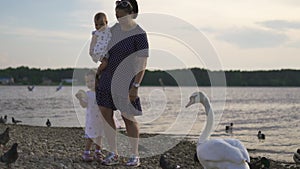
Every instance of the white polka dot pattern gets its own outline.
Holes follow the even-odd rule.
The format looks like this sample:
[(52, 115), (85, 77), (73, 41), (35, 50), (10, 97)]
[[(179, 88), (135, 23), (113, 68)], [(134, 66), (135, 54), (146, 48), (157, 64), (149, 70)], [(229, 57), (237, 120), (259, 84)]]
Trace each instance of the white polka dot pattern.
[(95, 46), (93, 47), (91, 56), (93, 60), (101, 61), (103, 58), (108, 56), (107, 53), (107, 48), (112, 35), (109, 27), (106, 28), (106, 29), (102, 31), (96, 30), (92, 32), (92, 35), (95, 35), (97, 38)]
[[(115, 72), (118, 67), (124, 61), (133, 59), (137, 57), (148, 57), (149, 53), (148, 49), (149, 47), (146, 33), (138, 24), (134, 29), (127, 31), (123, 31), (118, 23), (111, 28), (112, 37), (108, 45), (108, 52), (109, 56), (107, 68), (103, 72), (98, 82), (98, 86), (96, 90), (96, 97), (98, 105), (113, 109), (114, 110), (119, 109), (114, 102), (111, 92), (112, 87), (111, 87), (113, 76), (121, 77), (124, 78), (130, 82), (134, 76), (135, 72), (134, 71), (135, 69), (131, 67), (127, 67), (124, 71), (119, 71)], [(129, 86), (130, 88), (130, 83), (125, 83), (123, 84), (118, 84), (122, 90), (126, 90), (125, 93), (128, 92)], [(139, 99), (137, 99), (136, 103), (132, 103), (133, 106), (141, 111), (141, 107)], [(133, 63), (132, 66), (136, 66)], [(117, 75), (113, 73), (119, 73)], [(127, 85), (125, 87), (121, 85)], [(127, 99), (129, 97), (123, 97)]]

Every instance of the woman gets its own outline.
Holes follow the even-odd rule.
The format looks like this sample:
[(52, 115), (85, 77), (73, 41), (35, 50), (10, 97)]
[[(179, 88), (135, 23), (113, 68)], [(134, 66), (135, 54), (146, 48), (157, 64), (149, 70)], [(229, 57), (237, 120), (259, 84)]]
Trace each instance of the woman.
[(142, 114), (141, 107), (138, 95), (138, 88), (144, 75), (146, 63), (148, 55), (148, 42), (146, 32), (133, 20), (137, 17), (138, 11), (138, 6), (136, 0), (129, 0), (127, 1), (123, 0), (121, 1), (117, 1), (115, 10), (118, 23), (111, 27), (112, 38), (108, 46), (108, 50), (109, 58), (107, 67), (102, 72), (97, 86), (96, 93), (97, 102), (104, 119), (106, 120), (104, 131), (111, 149), (107, 157), (104, 159), (102, 164), (107, 165), (114, 165), (119, 163), (118, 158), (118, 154), (116, 144), (116, 130), (113, 118), (113, 111), (119, 109), (126, 126), (126, 129), (132, 149), (131, 156), (126, 164), (128, 166), (140, 166), (140, 161), (138, 152), (139, 130), (138, 124), (134, 116)]

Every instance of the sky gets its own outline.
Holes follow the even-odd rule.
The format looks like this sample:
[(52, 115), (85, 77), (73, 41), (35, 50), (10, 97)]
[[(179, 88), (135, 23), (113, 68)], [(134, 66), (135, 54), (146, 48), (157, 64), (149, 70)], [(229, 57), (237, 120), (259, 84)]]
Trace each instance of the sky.
[[(207, 68), (213, 70), (257, 70), (290, 69), (300, 69), (300, 0), (187, 0), (183, 1), (159, 0), (138, 0), (140, 11), (137, 21), (147, 32), (150, 46), (150, 56), (148, 60), (148, 69), (170, 69), (195, 67)], [(93, 15), (101, 10), (107, 14), (110, 27), (116, 22), (114, 10), (114, 1), (108, 0), (74, 0), (70, 1), (62, 0), (0, 0), (0, 69), (11, 67), (25, 66), (44, 69), (49, 68), (92, 67), (97, 66), (88, 55), (88, 49), (91, 33), (94, 29), (93, 22)], [(202, 56), (201, 52), (205, 51), (208, 42), (215, 51), (215, 55)], [(220, 62), (215, 66), (204, 57), (214, 58), (213, 63)], [(195, 31), (189, 35), (190, 30)], [(207, 42), (202, 41), (207, 37)], [(190, 43), (198, 43), (198, 46)]]

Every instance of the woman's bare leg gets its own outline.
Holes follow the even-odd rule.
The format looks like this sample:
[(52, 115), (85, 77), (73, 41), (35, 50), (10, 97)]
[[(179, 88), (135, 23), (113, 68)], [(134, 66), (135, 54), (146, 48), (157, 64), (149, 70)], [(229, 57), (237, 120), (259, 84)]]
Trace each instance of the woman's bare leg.
[(103, 120), (103, 123), (105, 136), (107, 139), (109, 147), (111, 152), (113, 152), (117, 154), (116, 139), (116, 130), (115, 123), (113, 117), (113, 111), (112, 109), (100, 106), (99, 107), (99, 108), (102, 114), (104, 122)]
[(135, 116), (129, 117), (126, 115), (126, 117), (122, 116), (123, 119), (125, 123), (127, 133), (129, 137), (129, 141), (131, 145), (132, 149), (132, 153), (136, 155), (138, 155), (138, 150), (139, 134), (139, 127), (137, 122), (134, 117)]

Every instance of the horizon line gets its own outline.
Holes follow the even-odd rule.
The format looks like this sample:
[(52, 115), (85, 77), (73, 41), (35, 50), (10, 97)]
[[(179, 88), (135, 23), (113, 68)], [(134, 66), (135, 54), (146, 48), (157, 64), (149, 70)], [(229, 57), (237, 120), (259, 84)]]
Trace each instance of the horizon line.
[[(205, 68), (199, 67), (190, 67), (186, 68), (182, 68), (164, 69), (154, 69), (150, 68), (145, 70), (152, 71), (170, 71), (179, 70), (196, 69), (202, 69), (207, 70), (212, 72), (225, 71), (223, 72), (235, 71), (248, 72), (265, 71), (276, 71), (291, 70), (300, 71), (300, 68), (272, 68), (249, 69), (229, 69), (217, 70), (213, 70)], [(51, 69), (49, 70), (67, 69), (93, 69), (89, 67), (79, 67), (81, 68), (70, 67), (50, 68), (51, 67), (47, 68), (35, 67), (26, 66), (22, 65), (24, 66), (17, 66), (15, 67), (9, 66), (5, 68), (0, 68), (0, 70), (3, 70), (11, 68), (11, 69), (15, 69), (23, 67), (31, 69), (37, 69), (44, 70)], [(95, 68), (96, 70), (96, 67)]]

